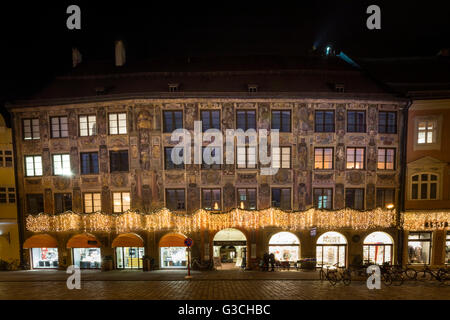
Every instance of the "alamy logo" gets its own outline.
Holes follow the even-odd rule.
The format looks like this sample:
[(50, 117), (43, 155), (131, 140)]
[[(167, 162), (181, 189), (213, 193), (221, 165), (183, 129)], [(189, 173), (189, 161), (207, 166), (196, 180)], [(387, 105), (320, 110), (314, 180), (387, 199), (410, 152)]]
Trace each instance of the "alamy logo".
[(79, 266), (71, 265), (67, 268), (66, 272), (67, 274), (71, 274), (68, 278), (66, 282), (67, 288), (70, 290), (77, 289), (81, 289), (81, 275)]
[[(279, 130), (271, 130), (270, 134), (264, 129), (257, 130), (249, 129), (245, 132), (241, 129), (227, 129), (224, 138), (221, 130), (215, 129), (209, 129), (202, 133), (202, 121), (194, 121), (194, 138), (187, 129), (177, 129), (171, 133), (171, 142), (178, 142), (173, 148), (170, 155), (172, 163), (176, 165), (187, 164), (204, 164), (208, 165), (219, 164), (231, 164), (251, 168), (256, 168), (259, 162), (260, 172), (261, 175), (273, 175), (277, 173), (280, 166), (280, 159), (273, 156), (273, 151), (269, 156), (269, 143), (272, 150), (279, 148)], [(202, 147), (204, 142), (210, 143), (206, 147)], [(224, 141), (225, 143), (225, 158), (223, 155)], [(235, 150), (237, 151), (236, 157)]]

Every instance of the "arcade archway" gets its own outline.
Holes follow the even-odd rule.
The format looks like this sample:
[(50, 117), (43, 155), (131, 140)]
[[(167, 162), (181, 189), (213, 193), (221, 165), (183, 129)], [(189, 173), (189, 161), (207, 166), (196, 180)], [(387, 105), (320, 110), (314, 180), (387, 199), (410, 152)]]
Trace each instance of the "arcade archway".
[(237, 268), (241, 267), (246, 256), (247, 244), (247, 239), (244, 233), (237, 229), (231, 228), (227, 228), (229, 229), (224, 229), (216, 233), (213, 240), (213, 256), (215, 261), (215, 265), (221, 270)]

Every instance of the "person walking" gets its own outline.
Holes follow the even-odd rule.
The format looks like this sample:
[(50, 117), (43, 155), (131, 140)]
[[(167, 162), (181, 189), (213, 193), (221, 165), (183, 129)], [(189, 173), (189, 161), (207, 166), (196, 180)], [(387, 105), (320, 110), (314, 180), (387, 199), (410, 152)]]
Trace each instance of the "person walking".
[(275, 257), (273, 253), (272, 252), (269, 256), (270, 263), (271, 265), (271, 270), (269, 271), (273, 271), (272, 272), (276, 270), (274, 270), (275, 264)]

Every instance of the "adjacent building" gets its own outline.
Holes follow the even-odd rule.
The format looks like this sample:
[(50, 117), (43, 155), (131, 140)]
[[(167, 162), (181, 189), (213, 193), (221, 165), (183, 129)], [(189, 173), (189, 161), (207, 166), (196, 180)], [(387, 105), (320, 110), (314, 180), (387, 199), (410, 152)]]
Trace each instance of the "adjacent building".
[[(138, 65), (80, 64), (68, 75), (60, 77), (33, 98), (9, 104), (15, 134), (19, 213), (25, 238), (21, 255), (31, 268), (64, 268), (72, 264), (85, 268), (100, 268), (104, 261), (113, 260), (115, 268), (142, 268), (144, 255), (153, 258), (155, 268), (184, 268), (187, 262), (185, 237), (193, 238), (192, 257), (202, 263), (213, 262), (224, 267), (246, 266), (255, 269), (265, 252), (274, 252), (278, 260), (291, 263), (306, 258), (316, 259), (318, 264), (347, 266), (364, 262), (371, 263), (400, 262), (403, 239), (399, 233), (403, 147), (406, 100), (387, 92), (357, 69), (336, 57), (280, 58), (253, 57), (209, 60), (152, 61)], [(264, 175), (259, 152), (247, 139), (244, 145), (227, 149), (223, 140), (211, 155), (216, 159), (234, 159), (234, 163), (179, 164), (170, 157), (178, 142), (170, 140), (174, 129), (186, 129), (193, 137), (196, 130), (204, 133), (209, 129), (217, 129), (225, 135), (231, 129), (279, 131), (278, 147), (268, 139), (268, 148), (276, 174)], [(431, 167), (425, 172), (416, 172), (413, 161), (423, 158), (422, 151), (408, 155), (408, 174), (412, 195), (422, 195), (424, 191), (415, 187), (415, 176), (429, 175), (427, 197), (434, 195), (443, 200), (436, 208), (448, 207), (448, 190), (444, 196), (443, 186), (448, 180), (448, 151), (441, 143), (441, 155), (427, 158)], [(434, 121), (441, 126), (446, 117), (419, 121)], [(407, 200), (406, 204), (409, 208), (420, 201)], [(440, 185), (433, 186), (433, 175), (437, 176)], [(205, 148), (211, 142), (202, 140), (200, 147)], [(443, 132), (438, 141), (446, 141)], [(196, 121), (202, 121), (201, 127), (196, 128)], [(411, 126), (407, 135), (415, 134)]]

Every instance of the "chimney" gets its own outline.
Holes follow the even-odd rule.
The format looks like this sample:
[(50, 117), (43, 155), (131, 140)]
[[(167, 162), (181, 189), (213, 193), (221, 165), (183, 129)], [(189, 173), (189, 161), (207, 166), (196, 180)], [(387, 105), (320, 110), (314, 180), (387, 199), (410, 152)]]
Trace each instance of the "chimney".
[(118, 66), (122, 66), (125, 64), (126, 60), (126, 55), (125, 48), (124, 44), (122, 40), (118, 40), (115, 44), (115, 65)]
[(72, 48), (72, 58), (73, 68), (74, 68), (79, 64), (82, 62), (82, 56), (80, 52), (77, 48)]

